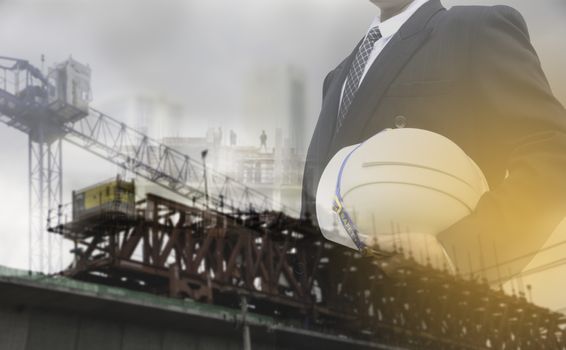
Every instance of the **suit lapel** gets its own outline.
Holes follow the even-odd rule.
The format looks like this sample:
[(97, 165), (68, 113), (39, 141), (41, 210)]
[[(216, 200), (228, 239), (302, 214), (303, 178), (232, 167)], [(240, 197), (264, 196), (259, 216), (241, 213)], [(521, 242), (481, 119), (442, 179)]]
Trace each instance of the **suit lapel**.
[(309, 160), (312, 162), (324, 162), (334, 133), (342, 87), (354, 58), (363, 39), (356, 45), (356, 46), (350, 55), (343, 60), (337, 67), (334, 73), (335, 76), (329, 86), (322, 104), (321, 112), (312, 139), (314, 149), (309, 151)]
[(388, 88), (412, 56), (428, 37), (433, 27), (425, 27), (434, 14), (444, 9), (439, 0), (431, 0), (419, 9), (400, 29), (389, 42), (372, 65), (362, 83), (353, 101), (349, 112), (342, 127), (336, 135), (332, 143), (335, 149), (330, 149), (331, 155), (345, 145), (361, 142), (359, 139), (368, 120), (372, 117), (375, 110)]

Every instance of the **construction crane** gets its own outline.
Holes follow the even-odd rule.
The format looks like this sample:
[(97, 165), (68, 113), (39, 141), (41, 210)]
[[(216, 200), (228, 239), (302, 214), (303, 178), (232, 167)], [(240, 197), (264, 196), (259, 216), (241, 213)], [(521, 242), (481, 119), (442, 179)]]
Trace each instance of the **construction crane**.
[(29, 270), (52, 271), (53, 238), (46, 233), (48, 212), (56, 212), (62, 201), (62, 162), (62, 140), (66, 141), (188, 199), (196, 205), (206, 205), (223, 212), (278, 210), (296, 214), (289, 208), (280, 205), (264, 194), (212, 169), (206, 169), (204, 164), (159, 142), (115, 119), (91, 107), (90, 68), (72, 58), (51, 68), (47, 75), (25, 60), (0, 56), (0, 121), (23, 132), (28, 135), (29, 196)]

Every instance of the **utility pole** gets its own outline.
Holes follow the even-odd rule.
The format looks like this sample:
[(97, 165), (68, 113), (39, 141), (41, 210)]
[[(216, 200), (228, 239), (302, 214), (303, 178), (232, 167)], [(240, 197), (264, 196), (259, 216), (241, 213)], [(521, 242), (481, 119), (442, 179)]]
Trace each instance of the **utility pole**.
[(249, 326), (247, 320), (247, 313), (248, 307), (247, 300), (245, 296), (241, 296), (241, 307), (242, 315), (243, 337), (243, 350), (251, 350), (251, 342)]
[(205, 199), (206, 207), (208, 210), (209, 206), (209, 200), (207, 180), (207, 176), (206, 157), (209, 151), (206, 149), (201, 152), (201, 156), (203, 163), (204, 180), (205, 194)]

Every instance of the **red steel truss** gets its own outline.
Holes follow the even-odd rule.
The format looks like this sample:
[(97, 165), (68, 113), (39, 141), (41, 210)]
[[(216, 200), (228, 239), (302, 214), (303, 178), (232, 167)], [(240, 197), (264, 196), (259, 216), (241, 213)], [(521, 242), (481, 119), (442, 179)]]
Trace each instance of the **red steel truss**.
[(237, 308), (241, 296), (245, 295), (254, 307), (254, 312), (280, 317), (282, 321), (291, 319), (302, 320), (305, 327), (333, 331), (411, 348), (461, 349), (566, 349), (566, 342), (562, 328), (566, 322), (563, 315), (530, 304), (523, 298), (508, 296), (483, 284), (419, 265), (407, 260), (396, 269), (385, 269), (382, 263), (317, 238), (316, 229), (308, 224), (276, 212), (241, 212), (229, 215), (184, 205), (150, 194), (139, 204), (137, 220), (119, 222), (102, 218), (89, 222), (74, 222), (59, 226), (53, 229), (76, 241), (75, 261), (63, 274), (77, 279), (120, 286), (175, 297), (181, 297)]

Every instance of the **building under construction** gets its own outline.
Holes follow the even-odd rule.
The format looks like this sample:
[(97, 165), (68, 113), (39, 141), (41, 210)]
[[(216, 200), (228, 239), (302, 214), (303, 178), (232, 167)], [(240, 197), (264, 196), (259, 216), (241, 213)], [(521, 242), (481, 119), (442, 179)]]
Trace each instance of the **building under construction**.
[[(24, 60), (4, 58), (1, 67), (3, 78), (0, 88), (0, 121), (29, 135), (30, 173), (30, 206), (38, 210), (30, 219), (30, 270), (50, 271), (48, 237), (61, 237), (74, 243), (72, 265), (57, 273), (35, 273), (4, 269), (0, 273), (0, 349), (302, 349), (322, 347), (336, 349), (566, 349), (565, 316), (531, 304), (522, 296), (511, 296), (490, 287), (475, 276), (465, 276), (416, 264), (409, 252), (399, 251), (400, 260), (393, 269), (388, 263), (322, 240), (317, 228), (297, 217), (265, 195), (248, 187), (88, 106), (90, 69), (72, 60), (55, 67), (48, 77)], [(61, 142), (72, 143), (184, 198), (183, 203), (149, 193), (141, 200), (135, 201), (135, 184), (118, 179), (74, 192), (72, 208), (62, 206)], [(49, 234), (44, 231), (49, 217)]]

